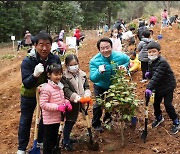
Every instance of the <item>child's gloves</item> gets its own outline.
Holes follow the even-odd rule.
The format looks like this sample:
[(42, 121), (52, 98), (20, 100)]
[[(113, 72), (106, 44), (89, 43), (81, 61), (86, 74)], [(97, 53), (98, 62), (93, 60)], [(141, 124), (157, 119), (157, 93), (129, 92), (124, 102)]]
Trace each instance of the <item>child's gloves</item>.
[(58, 107), (58, 111), (65, 112), (66, 108), (66, 106), (63, 102), (63, 104), (60, 104)]
[(65, 99), (65, 103), (67, 110), (67, 111), (71, 111), (72, 110), (72, 106), (69, 100)]
[(103, 74), (105, 71), (105, 65), (100, 65), (99, 68), (99, 72)]
[(81, 97), (80, 102), (80, 103), (85, 104), (86, 103), (90, 103), (91, 104), (92, 103), (92, 99), (88, 96), (86, 97)]
[(42, 63), (38, 63), (40, 64), (36, 65), (34, 71), (33, 76), (35, 77), (39, 77), (42, 72), (44, 72), (44, 67)]
[(148, 89), (146, 89), (145, 94), (146, 97), (150, 97), (152, 95), (152, 91)]
[(150, 72), (146, 72), (145, 74), (145, 78), (148, 79), (150, 79), (151, 75)]

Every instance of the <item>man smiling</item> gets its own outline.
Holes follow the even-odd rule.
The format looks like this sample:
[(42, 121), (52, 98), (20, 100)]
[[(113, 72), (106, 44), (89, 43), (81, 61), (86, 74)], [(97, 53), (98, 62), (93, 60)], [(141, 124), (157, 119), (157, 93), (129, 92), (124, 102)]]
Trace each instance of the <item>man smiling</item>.
[[(113, 74), (115, 74), (114, 67), (126, 67), (129, 65), (130, 59), (127, 55), (121, 52), (115, 51), (112, 50), (112, 41), (108, 38), (101, 38), (97, 43), (97, 47), (99, 51), (90, 61), (90, 66), (89, 64), (90, 70), (90, 79), (94, 84), (94, 93), (95, 97), (98, 96), (108, 90), (110, 85), (111, 85), (111, 80), (110, 80)], [(96, 102), (93, 107), (93, 115), (92, 126), (96, 129), (94, 130), (101, 131), (102, 133), (103, 130), (101, 126), (101, 121), (100, 119), (102, 115), (102, 111), (101, 106), (99, 106), (97, 102)], [(106, 112), (104, 117), (103, 121), (111, 120), (111, 116), (110, 113)], [(111, 63), (112, 62), (116, 63), (115, 64), (115, 65)]]
[[(45, 82), (47, 82), (47, 76), (46, 71), (45, 71), (47, 66), (52, 64), (53, 63), (61, 64), (60, 59), (57, 55), (54, 55), (50, 53), (52, 43), (52, 39), (50, 35), (46, 33), (40, 33), (36, 35), (35, 40), (35, 49), (32, 49), (28, 55), (26, 56), (22, 62), (21, 67), (22, 84), (20, 92), (21, 96), (21, 105), (20, 103), (21, 111), (18, 135), (18, 145), (19, 143), (17, 154), (25, 154), (26, 152), (26, 148), (28, 144), (30, 135), (30, 131), (34, 110), (36, 106), (36, 88), (41, 84)], [(41, 130), (42, 123), (40, 123), (40, 126), (38, 140), (39, 143), (42, 143), (42, 139), (43, 133), (42, 128)]]

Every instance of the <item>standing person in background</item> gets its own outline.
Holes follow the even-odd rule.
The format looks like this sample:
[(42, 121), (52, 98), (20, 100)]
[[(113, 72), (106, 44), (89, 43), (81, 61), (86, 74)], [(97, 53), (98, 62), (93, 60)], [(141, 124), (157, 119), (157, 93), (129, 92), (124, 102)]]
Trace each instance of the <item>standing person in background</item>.
[[(34, 111), (36, 107), (36, 88), (41, 84), (47, 82), (47, 75), (46, 70), (45, 72), (47, 66), (52, 64), (53, 63), (61, 64), (60, 58), (56, 55), (54, 55), (50, 52), (52, 43), (52, 39), (50, 35), (46, 33), (40, 33), (35, 36), (35, 49), (32, 49), (29, 54), (25, 57), (21, 64), (21, 69), (22, 83), (20, 91), (21, 98), (21, 102), (20, 106), (21, 110), (20, 117), (18, 135), (18, 149), (17, 154), (24, 154), (26, 153), (26, 149), (29, 142), (30, 132), (33, 115)], [(42, 146), (43, 138), (43, 130), (42, 119), (40, 122), (38, 136), (38, 145)]]
[(25, 42), (25, 46), (27, 46), (32, 47), (31, 34), (27, 29), (25, 36), (24, 35)]
[(148, 56), (147, 45), (152, 41), (153, 41), (150, 37), (150, 31), (148, 30), (144, 30), (142, 33), (142, 38), (138, 45), (137, 50), (139, 54), (139, 61), (141, 61), (141, 66), (142, 76), (142, 80), (139, 82), (146, 82), (147, 80), (145, 76), (145, 74), (148, 69)]
[(162, 23), (163, 25), (161, 26), (166, 27), (168, 24), (168, 12), (165, 8), (161, 14)]
[(64, 39), (64, 30), (61, 30), (60, 34), (59, 32), (59, 39), (65, 40)]
[(75, 37), (76, 37), (76, 44), (78, 50), (80, 43), (80, 41), (81, 33), (78, 27), (75, 31), (74, 35), (72, 36)]
[(104, 27), (104, 32), (108, 32), (109, 29), (108, 24), (105, 24)]
[[(121, 52), (113, 51), (112, 48), (112, 41), (108, 38), (101, 38), (97, 43), (97, 47), (99, 51), (90, 61), (89, 65), (90, 69), (90, 79), (94, 84), (94, 93), (95, 97), (98, 96), (99, 96), (109, 89), (109, 87), (111, 84), (111, 78), (115, 73), (114, 68), (122, 68), (126, 69), (126, 67), (128, 67), (130, 60), (129, 56)], [(96, 131), (100, 131), (101, 133), (103, 130), (101, 123), (102, 122), (100, 119), (102, 115), (102, 110), (100, 105), (96, 102), (93, 107), (93, 114), (92, 125)], [(109, 112), (105, 111), (105, 115), (103, 119), (104, 122), (110, 122), (112, 119), (111, 115)], [(111, 64), (111, 62), (113, 62), (116, 64)]]
[(122, 52), (122, 46), (121, 42), (119, 38), (117, 38), (118, 34), (118, 29), (112, 29), (110, 38), (113, 44), (112, 50)]

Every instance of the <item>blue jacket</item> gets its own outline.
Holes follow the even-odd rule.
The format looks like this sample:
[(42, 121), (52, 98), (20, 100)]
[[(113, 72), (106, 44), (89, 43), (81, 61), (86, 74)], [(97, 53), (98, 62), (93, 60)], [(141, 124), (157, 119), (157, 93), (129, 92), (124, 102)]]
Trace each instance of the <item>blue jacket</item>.
[[(113, 68), (119, 66), (119, 65), (123, 65), (127, 67), (129, 65), (130, 59), (127, 55), (121, 52), (113, 51), (110, 57), (106, 58), (100, 53), (96, 54), (90, 61), (90, 80), (96, 85), (104, 89), (108, 89), (111, 84), (110, 77), (115, 74), (115, 72)], [(102, 75), (99, 71), (99, 66), (105, 64), (105, 70), (106, 70)], [(110, 63), (113, 62), (115, 63), (115, 65)]]
[(21, 69), (22, 83), (20, 91), (21, 96), (32, 97), (30, 98), (37, 96), (35, 95), (36, 91), (36, 87), (37, 87), (41, 84), (45, 82), (47, 82), (47, 76), (46, 71), (43, 72), (38, 78), (35, 78), (33, 75), (34, 69), (37, 64), (42, 63), (44, 65), (44, 69), (45, 71), (47, 66), (53, 63), (56, 63), (61, 64), (60, 59), (57, 55), (53, 55), (52, 53), (49, 54), (47, 60), (43, 62), (40, 58), (38, 53), (33, 49), (32, 49), (29, 54), (25, 57), (21, 64)]

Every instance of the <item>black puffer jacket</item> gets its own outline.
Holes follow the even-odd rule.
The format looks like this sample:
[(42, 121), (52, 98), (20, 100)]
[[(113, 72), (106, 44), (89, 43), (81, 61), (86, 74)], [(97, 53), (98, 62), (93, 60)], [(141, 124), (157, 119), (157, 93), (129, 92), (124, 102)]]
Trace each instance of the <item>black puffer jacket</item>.
[(168, 93), (170, 91), (174, 90), (176, 86), (176, 82), (174, 74), (170, 66), (166, 60), (163, 57), (159, 56), (156, 60), (151, 63), (151, 65), (149, 62), (149, 71), (151, 75), (151, 79), (147, 86), (147, 89), (154, 90), (155, 90), (155, 93), (159, 94), (163, 94), (161, 95)]

